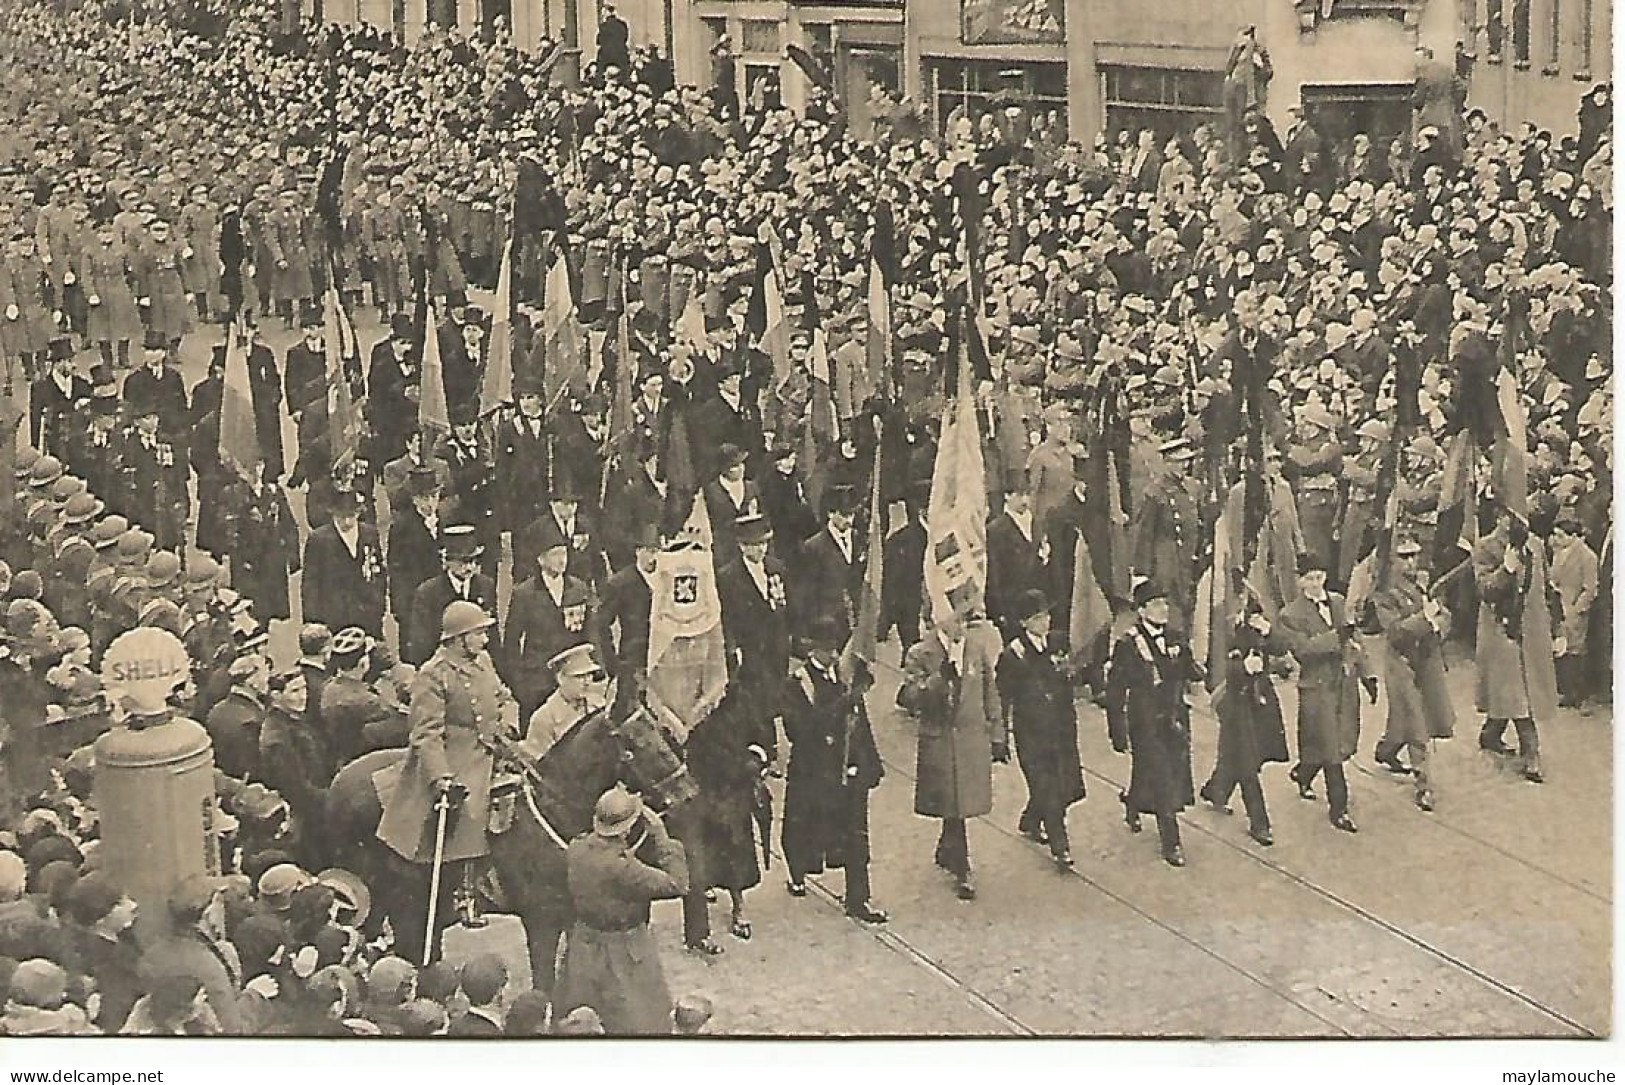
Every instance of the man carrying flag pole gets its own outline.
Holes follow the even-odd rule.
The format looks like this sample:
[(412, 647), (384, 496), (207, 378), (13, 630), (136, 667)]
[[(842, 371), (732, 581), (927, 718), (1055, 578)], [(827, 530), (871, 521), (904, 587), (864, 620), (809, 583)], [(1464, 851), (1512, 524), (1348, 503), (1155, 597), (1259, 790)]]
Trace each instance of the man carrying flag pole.
[(919, 737), (915, 800), (915, 813), (943, 820), (934, 861), (954, 878), (957, 897), (967, 901), (976, 898), (965, 822), (992, 809), (992, 762), (1009, 760), (1006, 724), (996, 677), (1003, 642), (985, 613), (987, 498), (977, 415), (965, 345), (965, 334), (961, 334), (956, 394), (944, 414), (930, 498), (924, 579), (934, 631), (907, 650), (897, 704), (917, 722)]

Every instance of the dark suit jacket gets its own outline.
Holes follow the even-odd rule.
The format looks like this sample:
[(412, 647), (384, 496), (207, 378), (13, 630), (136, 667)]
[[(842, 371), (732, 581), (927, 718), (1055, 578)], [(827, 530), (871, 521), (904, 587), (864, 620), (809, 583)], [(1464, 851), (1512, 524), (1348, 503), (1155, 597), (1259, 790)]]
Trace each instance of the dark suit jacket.
[[(496, 429), (493, 450), (495, 462), (496, 490), (495, 512), (500, 530), (519, 532), (547, 510), (547, 490), (550, 422), (543, 424), (539, 435), (533, 434), (528, 423), (516, 415), (504, 419)], [(527, 575), (530, 566), (524, 566)], [(591, 496), (597, 498), (596, 490)]]
[(381, 637), (386, 597), (387, 574), (376, 530), (364, 524), (360, 525), (356, 556), (351, 557), (333, 524), (327, 523), (312, 533), (306, 543), (303, 569), (302, 594), (304, 621), (324, 622), (335, 631), (353, 624), (359, 626), (376, 637)]
[(649, 625), (652, 602), (652, 592), (642, 573), (634, 564), (613, 574), (606, 583), (598, 609), (589, 619), (590, 639), (598, 646), (599, 658), (607, 662), (612, 673), (623, 682), (646, 670), (649, 639)]
[(1040, 544), (1039, 524), (1033, 523), (1034, 539), (1027, 539), (1008, 514), (1002, 513), (990, 522), (987, 535), (988, 563), (987, 605), (989, 617), (1010, 637), (1017, 633), (1013, 612), (1023, 592), (1045, 589), (1048, 571), (1038, 557)]
[(850, 632), (853, 626), (864, 565), (861, 542), (854, 528), (852, 540), (852, 559), (848, 561), (827, 528), (804, 542), (798, 564), (800, 578), (806, 583), (806, 593), (798, 593), (796, 623), (799, 628), (806, 628), (808, 623), (819, 618), (831, 618), (843, 631)]
[(441, 572), (440, 543), (413, 506), (409, 504), (398, 509), (391, 508), (394, 515), (389, 529), (387, 561), (391, 607), (403, 630), (410, 616), (410, 609), (417, 586)]
[(895, 625), (906, 645), (919, 636), (919, 623), (923, 605), (923, 573), (928, 531), (918, 518), (911, 518), (909, 522), (887, 537), (884, 548), (884, 564), (882, 581), (883, 601), (880, 633), (884, 638)]
[(478, 604), (494, 617), (498, 609), (494, 580), (482, 573), (476, 573), (469, 583), (469, 591), (466, 597), (456, 594), (447, 574), (442, 572), (420, 584), (414, 591), (407, 627), (408, 636), (403, 639), (400, 655), (404, 662), (420, 666), (434, 654), (440, 642), (442, 616), (446, 607), (456, 599), (465, 598)]
[[(764, 596), (740, 559), (720, 568), (716, 577), (722, 610), (723, 628), (729, 657), (731, 684), (746, 695), (752, 715), (768, 719), (780, 714), (790, 655), (790, 605), (784, 564), (770, 556), (764, 564), (768, 580), (769, 596)], [(776, 602), (771, 598), (775, 578), (784, 597)]]
[[(586, 628), (568, 629), (564, 614), (537, 575), (523, 581), (513, 590), (503, 633), (501, 657), (505, 678), (521, 706), (533, 708), (540, 705), (556, 688), (556, 682), (548, 663), (557, 653), (587, 639)], [(585, 589), (585, 583), (566, 574), (565, 591), (574, 586)]]

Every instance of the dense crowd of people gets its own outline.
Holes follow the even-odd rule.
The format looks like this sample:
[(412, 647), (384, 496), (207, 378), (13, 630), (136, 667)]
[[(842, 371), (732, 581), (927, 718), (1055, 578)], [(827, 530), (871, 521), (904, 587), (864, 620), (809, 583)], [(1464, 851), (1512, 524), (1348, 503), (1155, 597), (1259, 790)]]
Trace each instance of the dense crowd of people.
[[(774, 775), (786, 775), (781, 840), (793, 896), (826, 867), (844, 867), (847, 915), (886, 923), (869, 894), (868, 796), (885, 775), (869, 726), (871, 667), (848, 668), (872, 549), (883, 572), (878, 626), (905, 649), (896, 706), (920, 730), (915, 812), (943, 821), (935, 857), (964, 901), (976, 898), (965, 822), (991, 810), (991, 763), (1017, 757), (1029, 794), (1020, 828), (1069, 867), (1066, 809), (1084, 796), (1073, 698), (1085, 687), (1105, 706), (1113, 746), (1134, 758), (1124, 820), (1156, 819), (1164, 860), (1184, 865), (1177, 813), (1242, 792), (1254, 841), (1272, 843), (1260, 768), (1292, 759), (1275, 686), (1297, 673), (1296, 789), (1307, 799), (1324, 778), (1332, 825), (1356, 832), (1343, 767), (1360, 744), (1361, 701), (1388, 697), (1378, 762), (1415, 780), (1419, 808), (1437, 801), (1428, 751), (1456, 722), (1441, 666), (1452, 634), (1477, 652), (1481, 746), (1542, 782), (1537, 721), (1609, 696), (1612, 433), (1610, 87), (1585, 94), (1575, 135), (1503, 131), (1476, 111), (1374, 152), (1365, 135), (1339, 146), (1300, 116), (1282, 139), (1256, 109), (1237, 128), (1070, 144), (1053, 116), (956, 110), (937, 133), (899, 102), (861, 139), (818, 87), (799, 115), (762, 92), (739, 99), (723, 42), (710, 88), (675, 85), (668, 62), (606, 23), (596, 60), (564, 79), (559, 51), (430, 30), (412, 47), (375, 28), (311, 28), (290, 37), (250, 10), (223, 28), (16, 1), (0, 8), (0, 197), (12, 227), (0, 271), (1, 402), (24, 403), (0, 540), (0, 758), (9, 828), (0, 858), (0, 1033), (30, 1034), (526, 1035), (703, 1029), (704, 1000), (636, 1006), (571, 967), (570, 952), (612, 954), (657, 898), (682, 898), (687, 948), (714, 957), (707, 896), (727, 891), (732, 937), (751, 938), (743, 895), (761, 881)], [(730, 688), (711, 715), (675, 729), (700, 797), (671, 821), (665, 859), (628, 859), (637, 813), (607, 794), (569, 860), (575, 913), (555, 1001), (550, 947), (531, 947), (535, 990), (516, 996), (501, 959), (411, 965), (436, 931), (403, 932), (323, 830), (335, 777), (359, 757), (407, 747), (425, 798), (479, 806), (464, 860), (483, 857), (492, 758), (540, 762), (574, 724), (646, 687), (656, 565), (700, 492), (708, 510)], [(110, 716), (96, 664), (119, 633), (144, 625), (183, 637), (195, 666), (174, 707), (204, 724), (213, 742), (228, 878), (185, 882), (148, 922), (99, 868), (89, 740)], [(960, 367), (973, 368), (989, 508), (985, 590), (936, 628), (920, 571), (940, 548), (928, 519), (941, 411)], [(245, 475), (221, 456), (229, 328), (243, 336), (259, 465)], [(495, 411), (482, 395), (506, 315), (475, 306), (506, 278), (513, 282), (512, 393)], [(1193, 789), (1188, 688), (1205, 678), (1219, 719), (1219, 764)], [(266, 630), (299, 613), (298, 661), (274, 667)], [(446, 433), (420, 427), (425, 371), (444, 381)], [(198, 339), (214, 347), (207, 378), (185, 388), (178, 349)], [(446, 900), (477, 924), (477, 863), (447, 886)], [(352, 318), (374, 315), (385, 338), (343, 356)], [(455, 752), (447, 731), (488, 731), (517, 746)], [(354, 448), (338, 433), (336, 383), (361, 407)], [(280, 360), (263, 331), (278, 323), (301, 334)]]

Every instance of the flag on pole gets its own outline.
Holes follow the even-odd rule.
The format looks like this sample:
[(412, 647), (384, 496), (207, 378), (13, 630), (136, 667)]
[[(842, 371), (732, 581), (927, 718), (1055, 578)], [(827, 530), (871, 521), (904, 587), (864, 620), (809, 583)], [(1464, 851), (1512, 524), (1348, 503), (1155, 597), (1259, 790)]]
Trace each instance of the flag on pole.
[(838, 672), (849, 685), (855, 676), (854, 662), (860, 660), (868, 665), (871, 673), (877, 657), (879, 634), (879, 619), (883, 587), (885, 523), (883, 518), (885, 507), (882, 497), (883, 453), (883, 433), (876, 436), (874, 460), (871, 471), (871, 490), (869, 498), (868, 541), (862, 580), (853, 629), (842, 651)]
[(263, 464), (263, 456), (259, 441), (246, 350), (240, 327), (234, 323), (228, 329), (219, 423), (219, 453), (222, 462), (245, 482), (258, 478)]
[(885, 391), (889, 397), (893, 331), (891, 305), (888, 288), (878, 260), (872, 259), (869, 270), (867, 304), (867, 344), (868, 384), (871, 391)]
[(450, 418), (434, 308), (431, 302), (426, 308), (422, 371), (418, 409), (418, 421), (420, 432), (437, 437), (450, 433)]
[(1515, 515), (1528, 522), (1528, 443), (1527, 422), (1516, 375), (1511, 368), (1502, 368), (1496, 381), (1496, 398), (1505, 429), (1496, 442), (1494, 481), (1497, 496)]
[(1112, 626), (1113, 614), (1109, 601), (1096, 576), (1087, 536), (1080, 531), (1075, 549), (1072, 593), (1068, 632), (1070, 651), (1074, 663), (1080, 666), (1094, 658), (1093, 646), (1101, 634)]
[(790, 329), (776, 270), (770, 263), (762, 283), (765, 319), (765, 325), (758, 346), (772, 361), (772, 389), (779, 389), (790, 374), (789, 349)]
[(678, 341), (690, 344), (695, 350), (703, 350), (708, 342), (702, 298), (699, 289), (690, 289), (679, 318), (676, 337)]
[(480, 413), (487, 416), (513, 399), (513, 317), (512, 262), (513, 242), (511, 237), (504, 246), (493, 305), (492, 325), (480, 398)]
[[(348, 376), (349, 364), (352, 360), (359, 362), (359, 348), (353, 325), (343, 307), (336, 287), (330, 286), (326, 294), (324, 317), (328, 441), (334, 469), (338, 471), (348, 467), (358, 457), (360, 440), (359, 423)], [(329, 279), (336, 282), (337, 275)]]
[(580, 329), (571, 287), (569, 268), (565, 253), (561, 250), (556, 257), (546, 280), (542, 317), (542, 329), (544, 366), (543, 377), (546, 410), (551, 414), (577, 377), (582, 365), (582, 347)]
[(695, 495), (692, 508), (677, 541), (658, 556), (652, 587), (647, 668), (649, 691), (690, 729), (706, 718), (722, 699), (728, 679), (720, 599), (716, 585), (712, 530), (704, 493)]
[(962, 343), (956, 393), (944, 411), (933, 473), (928, 511), (929, 531), (924, 567), (924, 581), (932, 623), (940, 628), (956, 614), (982, 608), (987, 578), (986, 525), (988, 517), (988, 501), (977, 408)]
[(817, 446), (833, 447), (840, 439), (839, 420), (834, 400), (832, 368), (827, 345), (827, 337), (821, 327), (813, 331), (808, 360), (810, 384), (808, 427)]
[[(614, 351), (614, 383), (608, 430), (608, 441), (611, 453), (617, 453), (620, 447), (630, 436), (634, 429), (633, 410), (634, 386), (636, 378), (631, 342), (630, 323), (625, 304), (623, 286), (623, 303), (617, 318)], [(604, 472), (606, 480), (609, 472)]]

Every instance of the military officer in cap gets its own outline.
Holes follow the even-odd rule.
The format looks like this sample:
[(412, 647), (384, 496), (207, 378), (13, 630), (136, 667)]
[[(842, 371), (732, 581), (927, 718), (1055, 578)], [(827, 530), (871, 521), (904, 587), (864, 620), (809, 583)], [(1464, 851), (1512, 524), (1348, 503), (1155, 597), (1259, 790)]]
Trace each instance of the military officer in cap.
[[(408, 755), (398, 767), (380, 772), (379, 793), (384, 808), (377, 835), (393, 852), (416, 864), (429, 864), (434, 858), (437, 799), (444, 794), (452, 804), (443, 857), (449, 869), (442, 871), (442, 886), (457, 886), (470, 861), (486, 857), (491, 785), (499, 743), (518, 737), (518, 705), (498, 675), (486, 648), (495, 620), (476, 603), (459, 600), (450, 603), (441, 617), (439, 647), (419, 670), (410, 698)], [(421, 961), (426, 942), (433, 958), (438, 958), (440, 934), (454, 907), (451, 892), (442, 892), (432, 930), (425, 930), (431, 877), (412, 881), (410, 897), (399, 914), (404, 918), (398, 941), (402, 953)]]
[(1287, 451), (1287, 476), (1292, 484), (1305, 549), (1330, 571), (1338, 559), (1336, 531), (1339, 520), (1339, 479), (1342, 473), (1342, 450), (1336, 439), (1337, 421), (1330, 411), (1317, 401), (1311, 401), (1302, 411), (1299, 421), (1300, 442)]
[(515, 576), (520, 579), (511, 596), (504, 633), (501, 657), (506, 675), (521, 704), (522, 714), (528, 717), (553, 691), (553, 672), (549, 662), (562, 649), (586, 639), (591, 597), (588, 583), (569, 573), (570, 542), (546, 515), (536, 523), (533, 536), (524, 550), (538, 554), (527, 569), (515, 564)]
[(1152, 814), (1156, 819), (1163, 860), (1176, 867), (1185, 865), (1176, 815), (1194, 801), (1190, 756), (1188, 685), (1203, 674), (1182, 637), (1170, 625), (1170, 605), (1165, 588), (1144, 577), (1132, 587), (1137, 621), (1114, 645), (1108, 670), (1108, 699), (1119, 711), (1107, 713), (1113, 749), (1131, 755), (1131, 779), (1128, 789), (1120, 795), (1128, 827), (1138, 834), (1141, 815)]
[[(1394, 543), (1390, 586), (1374, 594), (1373, 602), (1384, 639), (1383, 669), (1388, 698), (1386, 731), (1376, 748), (1376, 760), (1390, 771), (1414, 775), (1416, 804), (1424, 811), (1433, 810), (1434, 798), (1430, 759), (1432, 740), (1453, 736), (1454, 712), (1447, 687), (1443, 645), (1449, 630), (1449, 611), (1428, 593), (1420, 562), (1421, 544), (1407, 535)], [(1410, 758), (1408, 767), (1399, 762), (1398, 755), (1402, 747)]]
[(1017, 759), (1027, 786), (1029, 799), (1018, 824), (1023, 834), (1041, 844), (1047, 844), (1056, 863), (1063, 868), (1073, 865), (1065, 820), (1068, 807), (1086, 796), (1077, 744), (1075, 685), (1067, 665), (1065, 647), (1050, 638), (1051, 606), (1041, 591), (1030, 589), (1023, 592), (1009, 613), (1017, 631), (1007, 638), (998, 671), (999, 690), (1012, 727)]
[(439, 618), (449, 603), (458, 600), (474, 603), (493, 613), (496, 609), (496, 592), (494, 580), (480, 571), (481, 547), (473, 525), (461, 523), (448, 526), (441, 535), (441, 553), (444, 569), (418, 585), (413, 591), (411, 607), (401, 644), (402, 661), (418, 666), (428, 659), (440, 641)]
[(305, 544), (301, 590), (304, 620), (341, 628), (351, 624), (359, 626), (376, 638), (381, 638), (387, 591), (387, 571), (375, 527), (361, 523), (362, 495), (349, 491), (336, 497), (331, 521), (314, 530)]

